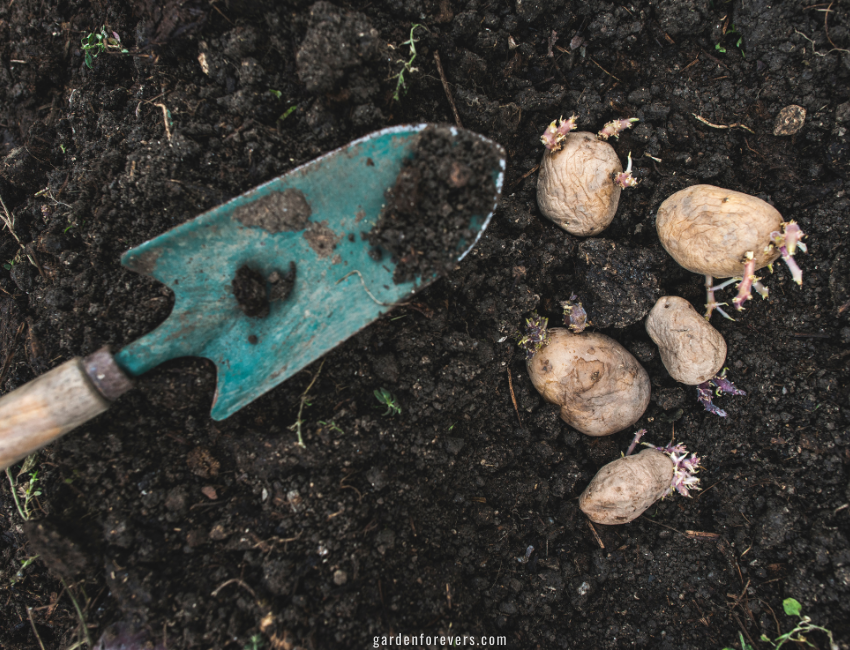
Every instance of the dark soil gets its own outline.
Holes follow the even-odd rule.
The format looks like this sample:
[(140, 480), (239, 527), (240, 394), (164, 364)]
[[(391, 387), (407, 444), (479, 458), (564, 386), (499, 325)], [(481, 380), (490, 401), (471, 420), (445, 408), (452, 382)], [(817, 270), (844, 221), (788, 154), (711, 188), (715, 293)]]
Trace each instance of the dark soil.
[(427, 127), (417, 138), (411, 158), (405, 160), (393, 187), (386, 191), (387, 203), (368, 239), (372, 245), (388, 249), (396, 265), (392, 279), (397, 283), (447, 274), (457, 266), (457, 259), (474, 239), (475, 233), (470, 223), (471, 217), (478, 217), (480, 223), (492, 211), (497, 195), (495, 176), (500, 170), (500, 153), (495, 147), (468, 131), (459, 131), (444, 127)]
[[(206, 2), (18, 0), (0, 5), (0, 193), (15, 223), (0, 236), (0, 389), (9, 392), (68, 358), (129, 343), (164, 320), (174, 301), (167, 287), (119, 266), (121, 253), (273, 177), (378, 128), (402, 123), (455, 122), (434, 57), (438, 53), (462, 124), (500, 143), (508, 153), (504, 198), (485, 236), (458, 268), (329, 354), (301, 373), (223, 422), (210, 420), (215, 368), (204, 359), (176, 359), (145, 375), (104, 414), (37, 454), (38, 482), (14, 467), (19, 487), (38, 489), (26, 529), (5, 482), (0, 491), (0, 646), (11, 650), (36, 648), (65, 649), (83, 637), (70, 593), (84, 613), (92, 639), (148, 641), (166, 648), (368, 648), (376, 636), (399, 634), (505, 635), (508, 648), (739, 648), (739, 632), (754, 640), (792, 628), (781, 601), (794, 596), (816, 623), (832, 629), (841, 648), (850, 648), (850, 370), (850, 201), (847, 184), (850, 155), (850, 22), (846, 5), (757, 0), (637, 0), (624, 5), (602, 1), (381, 0), (336, 6), (299, 0)], [(698, 182), (760, 195), (808, 233), (802, 289), (780, 265), (768, 279), (770, 300), (753, 299), (736, 323), (713, 317), (728, 345), (729, 376), (748, 396), (719, 398), (729, 418), (712, 416), (668, 376), (639, 319), (655, 295), (679, 294), (701, 309), (704, 281), (677, 266), (658, 245), (653, 214), (667, 195)], [(595, 324), (634, 353), (653, 378), (653, 402), (640, 422), (650, 443), (665, 444), (672, 434), (704, 459), (703, 491), (692, 499), (668, 498), (629, 525), (591, 529), (576, 500), (597, 470), (627, 448), (632, 431), (594, 440), (569, 429), (532, 388), (513, 337), (533, 309), (556, 324), (574, 292)], [(631, 151), (641, 184), (623, 195), (615, 221), (594, 244), (574, 238), (539, 216), (534, 198), (541, 132), (554, 118), (574, 113), (584, 125), (637, 115), (642, 121), (612, 144), (623, 161)], [(79, 40), (102, 26), (119, 34), (130, 55), (103, 53), (86, 69)], [(775, 116), (791, 103), (807, 110), (804, 128), (792, 136), (773, 136)], [(392, 101), (413, 24), (423, 24), (400, 102)], [(393, 394), (402, 414), (392, 417), (373, 395), (381, 387)], [(299, 414), (306, 447), (295, 445)]]

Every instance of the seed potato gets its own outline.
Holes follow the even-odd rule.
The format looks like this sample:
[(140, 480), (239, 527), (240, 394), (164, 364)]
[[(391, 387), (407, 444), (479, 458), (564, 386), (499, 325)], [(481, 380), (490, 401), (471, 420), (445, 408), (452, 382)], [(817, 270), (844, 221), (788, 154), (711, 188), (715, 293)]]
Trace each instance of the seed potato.
[(593, 236), (603, 231), (613, 221), (622, 188), (613, 182), (612, 175), (623, 171), (622, 165), (612, 145), (598, 139), (596, 135), (588, 132), (573, 132), (567, 134), (559, 151), (545, 150), (538, 178), (537, 193), (538, 204), (543, 215), (571, 234), (579, 236)]
[(776, 249), (765, 250), (771, 240), (771, 232), (780, 231), (783, 220), (782, 215), (765, 201), (743, 193), (708, 185), (695, 185), (677, 192), (666, 199), (658, 209), (656, 225), (660, 241), (667, 252), (682, 266), (692, 272), (721, 278), (741, 275), (743, 260), (748, 252), (753, 252), (757, 270), (770, 264), (780, 256)]
[(624, 524), (636, 519), (669, 490), (674, 474), (674, 464), (667, 455), (654, 449), (646, 449), (638, 454), (622, 457), (602, 467), (579, 498), (579, 508), (595, 523), (607, 525)]
[(722, 335), (692, 307), (688, 301), (676, 296), (663, 296), (658, 300), (646, 319), (646, 330), (659, 349), (662, 360), (671, 377), (677, 381), (689, 385), (697, 385), (714, 378), (722, 368), (727, 354), (727, 346)]
[(575, 334), (563, 328), (549, 329), (549, 343), (527, 361), (527, 368), (533, 384), (546, 401), (560, 406), (560, 416), (567, 424), (590, 436), (603, 436), (613, 434), (634, 424), (644, 413), (650, 398), (650, 381), (646, 372), (634, 357), (616, 341), (602, 334), (587, 332)]

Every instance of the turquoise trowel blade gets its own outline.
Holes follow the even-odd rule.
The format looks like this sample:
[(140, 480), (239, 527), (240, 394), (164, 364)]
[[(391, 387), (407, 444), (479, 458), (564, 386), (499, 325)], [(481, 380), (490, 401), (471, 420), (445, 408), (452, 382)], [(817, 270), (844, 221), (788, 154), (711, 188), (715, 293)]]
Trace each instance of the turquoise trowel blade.
[[(157, 329), (117, 352), (115, 359), (128, 374), (137, 376), (169, 359), (187, 356), (208, 357), (217, 367), (217, 390), (211, 414), (216, 421), (227, 417), (323, 355), (433, 280), (417, 278), (414, 282), (395, 284), (392, 280), (394, 265), (386, 252), (378, 262), (369, 255), (371, 246), (360, 237), (374, 226), (382, 208), (385, 190), (393, 186), (405, 158), (410, 158), (417, 135), (427, 124), (389, 128), (366, 136), (240, 196), (123, 254), (122, 264), (169, 286), (176, 296), (172, 313)], [(248, 317), (237, 304), (231, 285), (239, 267), (247, 266), (267, 280), (270, 291), (275, 272), (284, 277), (295, 262), (295, 281), (287, 298), (271, 301), (267, 317)], [(469, 215), (478, 237), (457, 255), (461, 260), (480, 237), (493, 215)], [(492, 198), (494, 210), (501, 189), (505, 165), (503, 151), (499, 169), (494, 169), (498, 194)]]

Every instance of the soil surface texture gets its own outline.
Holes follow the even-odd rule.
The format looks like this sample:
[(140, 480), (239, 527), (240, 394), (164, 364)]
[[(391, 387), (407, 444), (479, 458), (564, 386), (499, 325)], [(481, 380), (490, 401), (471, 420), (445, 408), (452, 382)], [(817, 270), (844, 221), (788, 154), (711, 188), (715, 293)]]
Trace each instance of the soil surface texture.
[(480, 223), (493, 209), (498, 195), (494, 177), (500, 170), (498, 149), (470, 132), (444, 127), (427, 127), (417, 138), (411, 158), (406, 159), (393, 187), (386, 192), (387, 203), (376, 225), (369, 233), (369, 242), (388, 250), (397, 264), (392, 278), (397, 283), (407, 282), (417, 277), (429, 278), (435, 274), (445, 275), (456, 267), (457, 259), (475, 238), (475, 232), (470, 223), (472, 217), (477, 217)]
[[(174, 304), (170, 289), (119, 265), (120, 254), (240, 194), (374, 130), (404, 123), (459, 124), (504, 146), (508, 158), (502, 202), (480, 243), (455, 269), (300, 373), (224, 421), (210, 419), (215, 367), (203, 358), (178, 358), (146, 373), (109, 410), (13, 469), (0, 486), (0, 648), (14, 650), (81, 648), (362, 649), (398, 635), (446, 636), (503, 639), (505, 648), (741, 648), (739, 636), (758, 649), (800, 620), (783, 613), (783, 599), (794, 597), (814, 623), (831, 630), (840, 649), (850, 648), (850, 191), (850, 9), (847, 4), (756, 0), (635, 0), (623, 4), (598, 0), (355, 0), (346, 4), (302, 0), (17, 0), (0, 4), (0, 391), (6, 394), (68, 359), (126, 345), (164, 321)], [(771, 296), (751, 300), (735, 322), (711, 317), (728, 344), (728, 377), (748, 395), (715, 399), (728, 418), (703, 411), (694, 388), (678, 385), (666, 372), (642, 322), (657, 297), (678, 294), (703, 311), (703, 279), (679, 267), (660, 247), (654, 224), (657, 207), (672, 193), (699, 182), (741, 191), (767, 200), (807, 233), (801, 288), (781, 263), (759, 273)], [(652, 379), (651, 405), (634, 427), (649, 429), (644, 441), (661, 446), (674, 437), (703, 458), (702, 491), (689, 499), (669, 496), (627, 526), (589, 526), (577, 498), (600, 468), (626, 451), (634, 430), (594, 439), (570, 429), (532, 387), (516, 337), (532, 310), (559, 325), (563, 302), (575, 294), (596, 327), (632, 351)], [(540, 216), (535, 200), (541, 133), (553, 119), (576, 114), (583, 129), (621, 117), (641, 120), (612, 143), (623, 162), (631, 151), (639, 186), (622, 194), (615, 222), (595, 239), (575, 238)], [(80, 40), (102, 29), (109, 46), (87, 62)], [(789, 105), (806, 110), (776, 132), (777, 116)], [(805, 634), (819, 648), (829, 647), (825, 633)], [(733, 286), (717, 296), (731, 303)]]

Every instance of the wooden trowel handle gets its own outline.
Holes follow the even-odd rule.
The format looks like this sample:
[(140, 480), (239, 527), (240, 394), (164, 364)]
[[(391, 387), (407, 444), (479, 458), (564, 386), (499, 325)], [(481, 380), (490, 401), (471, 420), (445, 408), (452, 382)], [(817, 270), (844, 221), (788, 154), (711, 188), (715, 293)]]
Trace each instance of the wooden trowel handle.
[(131, 382), (115, 363), (111, 354), (104, 348), (86, 358), (74, 358), (0, 398), (0, 469), (4, 469), (105, 411), (113, 400), (131, 387)]

